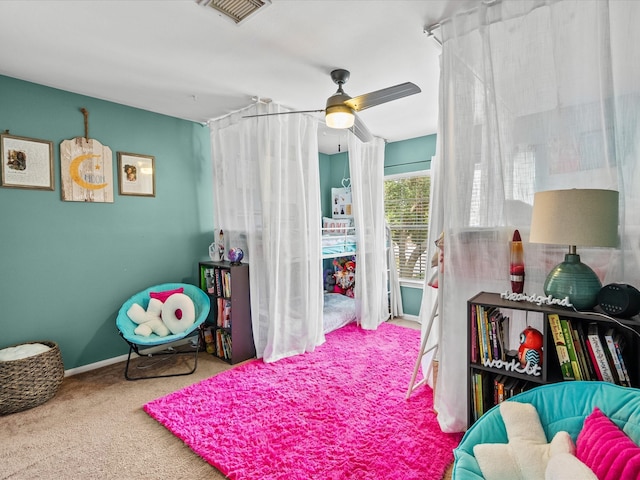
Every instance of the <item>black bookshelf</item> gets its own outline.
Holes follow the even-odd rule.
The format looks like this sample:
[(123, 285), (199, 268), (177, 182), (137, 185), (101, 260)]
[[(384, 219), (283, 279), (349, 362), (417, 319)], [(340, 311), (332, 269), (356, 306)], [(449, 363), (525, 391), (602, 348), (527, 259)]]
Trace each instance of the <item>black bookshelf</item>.
[[(599, 380), (586, 339), (590, 326), (595, 325), (604, 348), (607, 348), (605, 334), (613, 332), (622, 345), (618, 358), (622, 357), (627, 377), (617, 371), (612, 353), (606, 351), (609, 367), (615, 370), (610, 382), (635, 387), (640, 387), (640, 359), (637, 354), (640, 342), (640, 322), (637, 317), (630, 319), (619, 319), (603, 315), (599, 312), (578, 312), (569, 308), (523, 301), (513, 301), (501, 298), (501, 294), (482, 292), (467, 301), (468, 348), (467, 355), (468, 374), (467, 381), (469, 398), (468, 405), (468, 426), (472, 425), (482, 414), (501, 401), (528, 389), (545, 384), (569, 380), (561, 367), (559, 353), (550, 324), (550, 315), (566, 321), (577, 334), (572, 335), (573, 345), (582, 351), (582, 362), (576, 350), (576, 361), (581, 380)], [(523, 317), (527, 318), (525, 324), (534, 324), (542, 335), (542, 361), (538, 368), (525, 369), (520, 363), (518, 356), (519, 345), (512, 344), (503, 338), (501, 349), (499, 337), (494, 343), (495, 334), (500, 332), (499, 322), (509, 321), (509, 326), (502, 325), (502, 331), (521, 327)], [(478, 322), (479, 314), (486, 323), (484, 331)], [(489, 354), (480, 343), (490, 348)], [(508, 337), (514, 338), (514, 334), (513, 330)], [(519, 322), (514, 321), (515, 316), (519, 318)]]
[[(209, 296), (211, 303), (210, 314), (205, 324), (205, 333), (208, 329), (211, 333), (211, 342), (207, 344), (207, 350), (214, 355), (231, 364), (236, 364), (256, 356), (251, 319), (249, 277), (249, 265), (245, 263), (235, 265), (225, 261), (218, 262), (206, 261), (198, 264), (200, 282), (200, 286)], [(208, 335), (204, 333), (206, 341)]]

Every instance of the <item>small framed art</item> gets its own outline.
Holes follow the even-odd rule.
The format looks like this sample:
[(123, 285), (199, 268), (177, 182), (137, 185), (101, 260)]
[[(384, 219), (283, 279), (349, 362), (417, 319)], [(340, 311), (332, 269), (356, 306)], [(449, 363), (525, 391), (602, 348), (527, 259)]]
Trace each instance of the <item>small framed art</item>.
[(154, 156), (137, 154), (131, 153), (117, 152), (118, 164), (119, 194), (123, 195), (144, 196), (155, 197), (155, 177)]
[(53, 147), (54, 142), (15, 136), (7, 134), (0, 134), (1, 153), (2, 151), (1, 187), (49, 190), (54, 190)]

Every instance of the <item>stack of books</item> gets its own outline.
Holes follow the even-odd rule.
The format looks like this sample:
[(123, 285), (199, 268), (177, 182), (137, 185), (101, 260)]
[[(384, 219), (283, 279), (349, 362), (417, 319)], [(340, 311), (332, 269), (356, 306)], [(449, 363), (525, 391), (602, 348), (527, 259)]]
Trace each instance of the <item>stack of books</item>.
[(567, 318), (563, 318), (556, 314), (549, 314), (548, 318), (562, 374), (564, 380), (600, 380), (624, 386), (632, 386), (623, 355), (624, 343), (624, 337), (615, 329), (607, 324), (601, 324), (597, 322), (587, 323), (585, 328), (582, 322)]

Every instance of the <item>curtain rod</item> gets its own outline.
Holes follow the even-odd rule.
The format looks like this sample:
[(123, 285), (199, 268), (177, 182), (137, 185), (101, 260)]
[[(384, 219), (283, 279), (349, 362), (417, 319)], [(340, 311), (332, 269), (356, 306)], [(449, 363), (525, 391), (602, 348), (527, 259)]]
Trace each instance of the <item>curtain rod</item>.
[[(423, 33), (427, 34), (428, 37), (432, 37), (437, 44), (442, 48), (442, 41), (435, 36), (434, 31), (441, 27), (443, 23), (449, 22), (453, 16), (449, 16), (444, 18), (437, 22), (430, 25), (425, 26), (423, 29)], [(482, 0), (482, 3), (488, 6), (503, 2), (502, 0)], [(479, 8), (477, 6), (465, 11), (459, 14), (467, 14), (474, 11)]]

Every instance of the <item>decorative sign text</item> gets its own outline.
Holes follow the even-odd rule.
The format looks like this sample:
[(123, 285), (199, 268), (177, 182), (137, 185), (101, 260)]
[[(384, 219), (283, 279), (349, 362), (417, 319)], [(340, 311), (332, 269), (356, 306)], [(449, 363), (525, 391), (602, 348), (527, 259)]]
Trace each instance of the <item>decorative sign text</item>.
[(504, 369), (507, 371), (514, 371), (518, 373), (522, 373), (533, 376), (541, 376), (541, 367), (536, 364), (531, 364), (531, 362), (527, 362), (526, 366), (521, 366), (519, 362), (515, 359), (513, 359), (509, 362), (497, 359), (492, 360), (485, 359), (483, 362), (483, 366), (491, 368)]
[(572, 307), (573, 305), (570, 301), (568, 296), (563, 299), (559, 299), (555, 298), (550, 295), (546, 296), (536, 295), (529, 295), (522, 293), (514, 293), (506, 291), (500, 294), (500, 298), (512, 301), (518, 301), (516, 302), (525, 301), (536, 304), (539, 306), (543, 304), (548, 305), (556, 305), (566, 307)]

